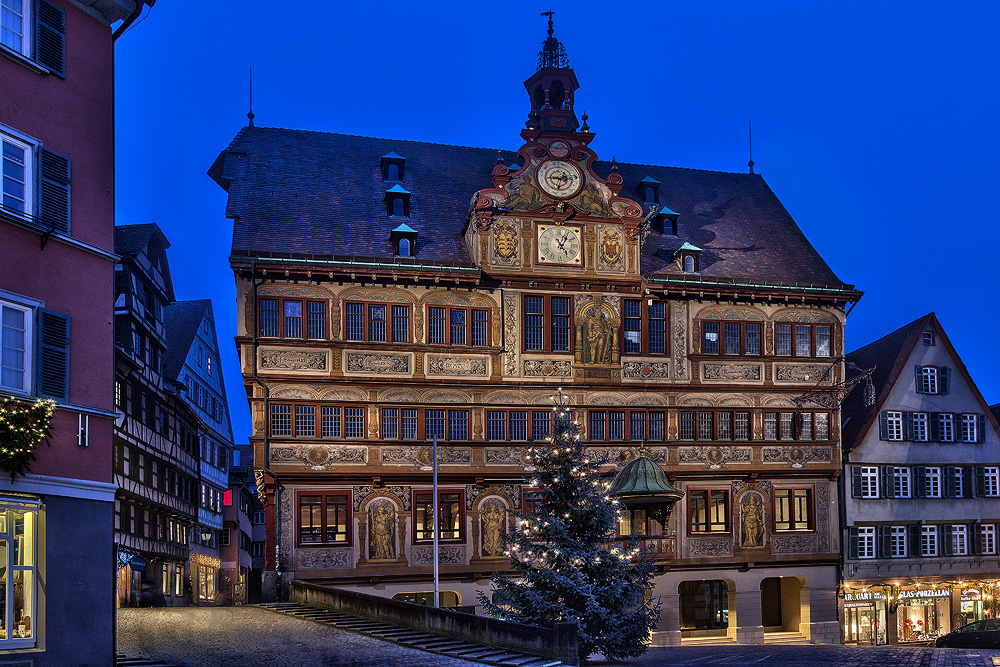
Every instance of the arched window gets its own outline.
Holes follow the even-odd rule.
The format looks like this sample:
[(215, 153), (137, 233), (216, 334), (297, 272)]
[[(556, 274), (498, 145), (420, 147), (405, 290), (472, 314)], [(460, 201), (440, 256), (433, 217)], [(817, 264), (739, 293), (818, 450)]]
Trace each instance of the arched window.
[(399, 245), (398, 256), (411, 256), (410, 247), (410, 243), (409, 239), (404, 238), (400, 238)]
[(400, 197), (396, 197), (392, 199), (392, 206), (391, 215), (396, 216), (405, 216), (404, 207), (404, 200)]
[(652, 187), (646, 187), (645, 192), (645, 201), (648, 203), (655, 202), (656, 200), (655, 193), (655, 189)]
[(552, 83), (550, 91), (550, 97), (549, 97), (552, 108), (557, 109), (562, 109), (565, 98), (565, 90), (563, 84), (557, 80)]
[(539, 110), (543, 107), (545, 99), (545, 94), (543, 89), (541, 85), (537, 85), (533, 93), (534, 109)]
[(685, 255), (683, 260), (684, 268), (684, 272), (695, 272), (695, 258), (691, 255)]
[(399, 177), (399, 166), (394, 163), (389, 163), (387, 166), (387, 180), (396, 181), (400, 180)]

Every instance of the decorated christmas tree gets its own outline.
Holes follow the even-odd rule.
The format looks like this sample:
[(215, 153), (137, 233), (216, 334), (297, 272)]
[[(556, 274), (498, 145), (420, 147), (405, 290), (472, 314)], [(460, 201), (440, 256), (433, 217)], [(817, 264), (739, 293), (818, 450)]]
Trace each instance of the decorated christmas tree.
[(646, 650), (645, 643), (659, 616), (659, 604), (652, 604), (645, 597), (654, 570), (651, 559), (633, 544), (624, 550), (611, 544), (622, 506), (606, 494), (611, 482), (600, 476), (601, 461), (586, 453), (580, 439), (580, 429), (561, 397), (554, 411), (552, 432), (546, 443), (529, 448), (528, 461), (535, 469), (531, 482), (534, 492), (518, 524), (507, 538), (507, 552), (515, 578), (498, 574), (493, 577), (493, 597), (480, 593), (480, 601), (491, 616), (548, 627), (558, 622), (577, 621), (581, 658), (597, 652), (612, 660), (638, 656)]

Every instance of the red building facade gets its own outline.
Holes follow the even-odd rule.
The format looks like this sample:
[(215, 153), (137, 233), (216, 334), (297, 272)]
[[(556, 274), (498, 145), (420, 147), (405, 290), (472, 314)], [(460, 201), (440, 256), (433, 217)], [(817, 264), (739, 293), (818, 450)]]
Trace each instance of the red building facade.
[(3, 178), (0, 205), (0, 321), (3, 326), (0, 395), (29, 402), (48, 397), (57, 403), (49, 445), (39, 445), (28, 475), (0, 478), (0, 659), (32, 659), (34, 665), (111, 664), (114, 647), (114, 602), (110, 578), (115, 566), (112, 533), (114, 490), (112, 475), (112, 433), (114, 422), (112, 301), (114, 265), (114, 140), (113, 23), (136, 18), (142, 4), (127, 0), (101, 0), (87, 4), (62, 0), (15, 0), (4, 2), (0, 33), (0, 77), (4, 91), (0, 103)]

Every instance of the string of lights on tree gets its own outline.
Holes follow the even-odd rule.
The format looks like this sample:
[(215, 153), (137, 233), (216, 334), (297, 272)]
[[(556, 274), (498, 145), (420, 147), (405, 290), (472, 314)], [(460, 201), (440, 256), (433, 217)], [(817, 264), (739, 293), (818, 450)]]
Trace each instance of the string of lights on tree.
[(44, 399), (30, 402), (10, 397), (0, 397), (0, 469), (10, 474), (12, 483), (18, 474), (23, 475), (29, 472), (31, 461), (35, 461), (35, 451), (38, 444), (44, 440), (47, 444), (51, 429), (51, 423), (55, 409), (55, 402), (50, 399)]
[(529, 446), (525, 463), (534, 467), (529, 500), (517, 525), (507, 537), (506, 554), (517, 577), (494, 574), (492, 598), (481, 592), (480, 601), (491, 616), (548, 627), (560, 622), (577, 622), (580, 656), (600, 653), (609, 659), (621, 659), (643, 654), (649, 634), (659, 618), (659, 605), (647, 599), (654, 569), (652, 559), (633, 541), (624, 548), (611, 544), (623, 515), (621, 502), (607, 494), (611, 484), (599, 474), (603, 461), (587, 453), (581, 441), (581, 426), (574, 420), (560, 388), (557, 404), (553, 409), (552, 431), (543, 444)]

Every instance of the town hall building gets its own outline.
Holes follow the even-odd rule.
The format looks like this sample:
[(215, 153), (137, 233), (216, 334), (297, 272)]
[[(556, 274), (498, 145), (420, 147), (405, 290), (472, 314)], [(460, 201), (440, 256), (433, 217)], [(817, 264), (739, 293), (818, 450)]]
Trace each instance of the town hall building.
[[(253, 419), (251, 442), (258, 483), (266, 494), (265, 595), (277, 596), (293, 578), (415, 601), (431, 596), (434, 532), (440, 542), (442, 605), (473, 605), (493, 572), (509, 569), (499, 534), (510, 531), (531, 497), (526, 449), (547, 437), (559, 388), (579, 421), (589, 448), (608, 459), (608, 478), (640, 455), (658, 464), (682, 495), (671, 512), (630, 509), (621, 532), (640, 536), (657, 557), (654, 595), (664, 606), (653, 644), (670, 646), (689, 638), (756, 643), (778, 636), (813, 642), (838, 642), (837, 595), (839, 540), (837, 479), (842, 472), (839, 405), (846, 309), (862, 295), (827, 266), (759, 175), (600, 161), (586, 115), (577, 117), (578, 81), (550, 22), (537, 70), (525, 82), (528, 116), (517, 152), (256, 126), (251, 121), (220, 154), (208, 173), (229, 194), (225, 213), (235, 225), (230, 259), (237, 283), (239, 356)], [(435, 440), (440, 470), (436, 519), (430, 469)]]

